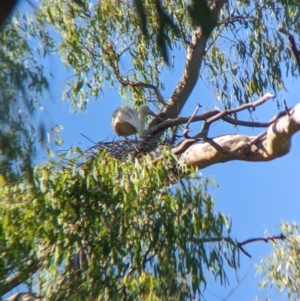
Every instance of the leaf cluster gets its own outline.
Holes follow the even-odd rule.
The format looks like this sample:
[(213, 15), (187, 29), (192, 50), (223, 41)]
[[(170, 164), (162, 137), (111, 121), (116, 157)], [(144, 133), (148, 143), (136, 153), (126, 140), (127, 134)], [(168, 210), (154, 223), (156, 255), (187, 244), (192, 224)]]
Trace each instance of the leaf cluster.
[(287, 42), (278, 30), (279, 24), (286, 24), (291, 31), (299, 32), (299, 23), (297, 20), (300, 14), (300, 9), (298, 1), (292, 1), (288, 3), (281, 1), (271, 1), (255, 2), (251, 3), (246, 1), (230, 1), (227, 8), (221, 12), (218, 26), (212, 33), (212, 39), (205, 58), (204, 69), (201, 76), (211, 82), (219, 100), (224, 104), (225, 109), (232, 108), (238, 103), (239, 105), (253, 101), (253, 98), (263, 94), (267, 90), (271, 90), (276, 94), (285, 88), (284, 81), (284, 72), (286, 77), (291, 76), (295, 78), (299, 76), (299, 69), (294, 59)]
[[(113, 87), (118, 85), (123, 98), (129, 98), (138, 105), (145, 99), (158, 99), (153, 92), (153, 87), (160, 90), (164, 88), (159, 78), (161, 70), (165, 63), (159, 47), (157, 41), (164, 43), (168, 48), (177, 47), (180, 38), (177, 28), (171, 24), (185, 24), (184, 15), (186, 10), (184, 1), (143, 1), (143, 5), (147, 18), (147, 36), (144, 35), (140, 25), (141, 19), (137, 12), (136, 7), (132, 1), (81, 1), (79, 5), (76, 1), (50, 0), (52, 1), (41, 1), (39, 8), (35, 13), (36, 31), (42, 31), (47, 35), (52, 36), (57, 42), (52, 51), (57, 53), (73, 77), (66, 84), (63, 98), (71, 101), (74, 109), (84, 110), (89, 98), (97, 98), (101, 95), (103, 87), (108, 84)], [(162, 25), (164, 30), (159, 30)], [(164, 19), (168, 16), (168, 22)], [(151, 83), (152, 88), (148, 89)]]

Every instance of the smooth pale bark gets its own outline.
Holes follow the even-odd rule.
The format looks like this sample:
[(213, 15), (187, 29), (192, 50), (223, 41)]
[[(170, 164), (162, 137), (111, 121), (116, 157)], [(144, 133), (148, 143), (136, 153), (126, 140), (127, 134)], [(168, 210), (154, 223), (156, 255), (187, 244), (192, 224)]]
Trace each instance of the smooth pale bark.
[(254, 136), (234, 135), (226, 135), (214, 138), (213, 141), (225, 150), (228, 151), (228, 155), (217, 150), (208, 143), (202, 143), (196, 142), (188, 146), (178, 157), (180, 163), (197, 168), (201, 169), (217, 163), (222, 163), (234, 160), (238, 160), (254, 162), (261, 161), (269, 161), (280, 157), (288, 153), (291, 147), (291, 140), (293, 135), (300, 130), (300, 103), (288, 111), (290, 113), (280, 118), (269, 127), (265, 135)]

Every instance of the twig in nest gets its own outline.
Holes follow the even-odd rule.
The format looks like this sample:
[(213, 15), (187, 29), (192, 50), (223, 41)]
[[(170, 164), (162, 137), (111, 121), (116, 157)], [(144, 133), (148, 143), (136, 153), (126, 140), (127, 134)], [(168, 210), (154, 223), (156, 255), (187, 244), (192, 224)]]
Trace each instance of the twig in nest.
[(81, 133), (79, 134), (81, 135), (91, 142), (95, 145), (97, 144), (97, 143), (93, 141), (85, 135)]

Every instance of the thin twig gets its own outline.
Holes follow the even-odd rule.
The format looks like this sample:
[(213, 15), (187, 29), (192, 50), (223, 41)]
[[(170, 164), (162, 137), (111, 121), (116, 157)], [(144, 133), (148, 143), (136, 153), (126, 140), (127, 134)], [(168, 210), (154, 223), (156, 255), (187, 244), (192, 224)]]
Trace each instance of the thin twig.
[(251, 255), (247, 252), (244, 250), (243, 246), (250, 243), (261, 241), (268, 242), (271, 240), (271, 241), (280, 240), (284, 240), (287, 238), (282, 234), (281, 234), (277, 236), (272, 236), (264, 238), (254, 238), (246, 240), (242, 242), (237, 242), (233, 240), (233, 239), (229, 237), (214, 238), (202, 239), (198, 241), (202, 243), (217, 242), (227, 242), (237, 247), (247, 256), (251, 258)]
[(270, 93), (266, 93), (262, 98), (256, 101), (251, 103), (247, 103), (236, 108), (225, 110), (214, 116), (210, 118), (206, 121), (208, 125), (218, 120), (227, 115), (228, 115), (239, 112), (246, 109), (255, 107), (260, 105), (267, 101), (268, 99), (273, 98), (276, 96)]
[(183, 137), (186, 139), (190, 139), (192, 138), (188, 137), (187, 133), (191, 131), (189, 128), (190, 123), (192, 122), (196, 115), (198, 111), (201, 106), (198, 102), (195, 110), (191, 117), (189, 118), (188, 122), (187, 122), (184, 130)]
[(291, 114), (288, 107), (287, 106), (286, 102), (287, 101), (283, 100), (283, 106), (287, 115), (288, 115), (290, 118)]
[(285, 240), (286, 238), (286, 236), (282, 234), (279, 234), (281, 235), (267, 237), (265, 238), (255, 238), (249, 239), (239, 243), (237, 244), (240, 246), (255, 242), (259, 241), (263, 241), (267, 243), (268, 243), (270, 239), (271, 241), (280, 240)]

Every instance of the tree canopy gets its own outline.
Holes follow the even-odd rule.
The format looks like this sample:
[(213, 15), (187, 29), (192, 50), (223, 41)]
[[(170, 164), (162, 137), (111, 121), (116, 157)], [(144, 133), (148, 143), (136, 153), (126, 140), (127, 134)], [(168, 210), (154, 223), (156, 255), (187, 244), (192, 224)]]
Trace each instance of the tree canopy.
[[(298, 224), (283, 223), (280, 235), (238, 242), (231, 234), (232, 219), (214, 209), (214, 201), (209, 193), (210, 180), (203, 178), (198, 170), (210, 165), (233, 160), (253, 161), (269, 161), (287, 154), (291, 147), (291, 138), (300, 128), (300, 104), (288, 109), (285, 101), (276, 98), (279, 111), (270, 121), (253, 122), (252, 110), (265, 103), (285, 88), (285, 78), (299, 78), (300, 58), (296, 35), (300, 30), (299, 16), (300, 8), (299, 1), (190, 1), (156, 0), (138, 1), (42, 0), (12, 15), (1, 28), (0, 124), (0, 291), (3, 296), (21, 283), (27, 283), (33, 290), (12, 296), (10, 300), (29, 296), (34, 299), (57, 300), (193, 300), (202, 298), (210, 274), (221, 285), (228, 284), (227, 269), (238, 271), (241, 256), (249, 256), (244, 245), (261, 240), (272, 242), (275, 254), (265, 259), (259, 270), (266, 274), (261, 286), (276, 285), (291, 300), (299, 300), (299, 245)], [(51, 86), (51, 76), (43, 66), (43, 58), (56, 55), (71, 75), (65, 82), (62, 99), (69, 101), (74, 111), (84, 111), (91, 100), (99, 98), (107, 88), (118, 89), (123, 101), (133, 107), (148, 104), (155, 108), (159, 117), (152, 120), (140, 139), (100, 142), (86, 151), (76, 148), (60, 154), (48, 149), (49, 159), (41, 163), (35, 158), (39, 143), (46, 144), (47, 128), (37, 117), (41, 101)], [(219, 102), (217, 106), (198, 115), (199, 105), (191, 116), (179, 117), (199, 79), (212, 87)], [(165, 86), (163, 70), (174, 67), (177, 59), (171, 55), (174, 49), (182, 49), (186, 57), (183, 72), (170, 97), (164, 97)], [(210, 126), (219, 120), (236, 126), (266, 128), (259, 136), (236, 135), (210, 136)], [(189, 125), (197, 121), (204, 121), (201, 130), (191, 137)], [(248, 111), (249, 120), (239, 120), (238, 113)]]

